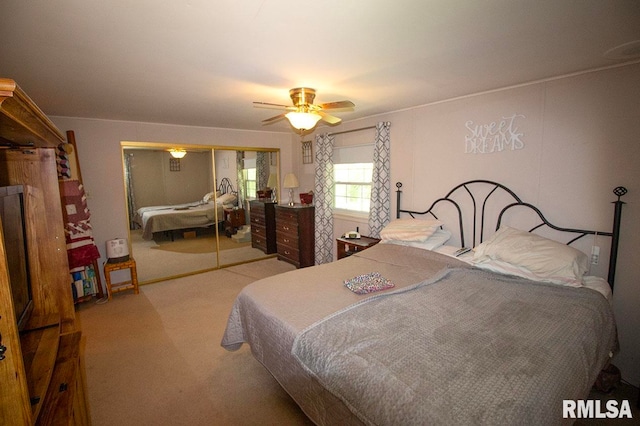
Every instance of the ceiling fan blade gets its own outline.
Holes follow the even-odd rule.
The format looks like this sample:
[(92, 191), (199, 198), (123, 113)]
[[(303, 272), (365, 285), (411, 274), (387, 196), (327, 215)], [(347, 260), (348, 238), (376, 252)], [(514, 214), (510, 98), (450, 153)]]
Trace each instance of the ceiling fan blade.
[(285, 113), (284, 113), (277, 115), (261, 121), (264, 124), (270, 124), (274, 122), (278, 121), (284, 118), (285, 118)]
[(290, 110), (291, 109), (295, 109), (295, 107), (291, 106), (278, 104), (263, 102), (253, 102), (254, 107), (269, 108), (286, 109)]
[(343, 100), (343, 101), (330, 102), (321, 104), (320, 105), (322, 109), (339, 109), (354, 108), (355, 106), (356, 105), (352, 102), (347, 100)]
[(323, 120), (330, 124), (337, 124), (341, 122), (342, 121), (341, 118), (336, 117), (325, 113), (321, 111), (319, 111), (318, 114), (321, 115), (322, 119)]

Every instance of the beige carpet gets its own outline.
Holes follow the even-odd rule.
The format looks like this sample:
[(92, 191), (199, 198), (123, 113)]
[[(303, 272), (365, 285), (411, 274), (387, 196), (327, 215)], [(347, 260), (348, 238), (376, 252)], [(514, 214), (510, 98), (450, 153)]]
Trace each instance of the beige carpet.
[(220, 345), (228, 314), (236, 296), (244, 286), (260, 278), (291, 270), (293, 266), (275, 259), (267, 260), (231, 267), (188, 277), (142, 286), (139, 296), (130, 292), (116, 293), (111, 301), (104, 304), (86, 303), (79, 306), (78, 312), (85, 341), (85, 360), (89, 401), (94, 425), (299, 425), (312, 424), (262, 365), (253, 358), (247, 346), (236, 352), (227, 352)]
[[(139, 296), (129, 292), (117, 293), (110, 302), (103, 304), (86, 303), (78, 306), (78, 313), (85, 341), (85, 361), (89, 402), (94, 426), (165, 425), (213, 426), (218, 425), (308, 425), (312, 424), (262, 365), (253, 358), (246, 344), (238, 352), (226, 352), (220, 345), (228, 314), (235, 298), (244, 286), (258, 279), (291, 270), (293, 266), (273, 258), (183, 278), (142, 286)], [(628, 422), (615, 419), (579, 420), (576, 425), (613, 426), (620, 424), (637, 424), (640, 412), (635, 406), (639, 390), (627, 384), (623, 384), (610, 394), (592, 392), (588, 399), (631, 400), (634, 419)]]
[[(215, 236), (205, 236), (207, 237), (188, 238), (180, 239), (173, 241), (163, 241), (157, 242), (157, 245), (150, 248), (153, 250), (160, 250), (178, 253), (192, 254), (205, 253), (214, 253), (216, 250), (216, 240)], [(247, 242), (237, 243), (232, 239), (222, 235), (220, 237), (219, 246), (221, 251), (226, 250), (248, 247), (251, 247), (251, 242)]]
[[(237, 243), (224, 235), (219, 239), (224, 249), (219, 252), (205, 252), (187, 253), (188, 249), (182, 249), (182, 251), (172, 251), (158, 249), (159, 245), (155, 240), (143, 240), (141, 230), (130, 231), (132, 254), (137, 263), (138, 281), (143, 282), (153, 281), (169, 277), (175, 277), (179, 275), (216, 268), (219, 260), (220, 265), (225, 265), (265, 258), (267, 255), (260, 250), (256, 249), (245, 243)], [(111, 278), (121, 282), (126, 276)], [(203, 237), (194, 238), (194, 243), (198, 244), (195, 240), (203, 239)], [(169, 240), (160, 243), (173, 244)], [(179, 238), (176, 243), (183, 241)]]

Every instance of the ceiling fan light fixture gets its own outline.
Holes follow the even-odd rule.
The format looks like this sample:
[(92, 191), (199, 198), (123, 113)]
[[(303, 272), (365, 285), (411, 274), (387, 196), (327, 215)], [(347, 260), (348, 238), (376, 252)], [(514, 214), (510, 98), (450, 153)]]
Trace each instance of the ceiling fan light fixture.
[(285, 115), (293, 127), (299, 130), (309, 130), (313, 128), (322, 117), (319, 114), (307, 112), (290, 112)]
[(178, 159), (184, 158), (187, 152), (187, 151), (183, 149), (170, 149), (169, 152), (171, 156), (172, 157)]

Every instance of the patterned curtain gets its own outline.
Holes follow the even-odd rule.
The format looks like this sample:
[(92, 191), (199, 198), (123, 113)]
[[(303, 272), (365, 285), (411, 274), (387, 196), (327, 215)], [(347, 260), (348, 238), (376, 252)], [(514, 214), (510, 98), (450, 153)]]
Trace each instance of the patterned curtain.
[(124, 159), (125, 165), (125, 183), (127, 190), (128, 209), (129, 217), (129, 222), (130, 230), (133, 230), (139, 228), (139, 226), (135, 221), (135, 216), (137, 209), (135, 199), (135, 195), (133, 190), (132, 175), (131, 176), (132, 170), (133, 154), (129, 153), (125, 153)]
[(256, 168), (257, 168), (256, 175), (257, 180), (256, 185), (257, 190), (261, 190), (267, 187), (268, 180), (269, 176), (270, 167), (269, 160), (269, 153), (267, 152), (257, 151)]
[(374, 145), (372, 185), (370, 211), (368, 224), (369, 228), (369, 235), (375, 238), (379, 238), (380, 232), (390, 221), (391, 216), (390, 211), (391, 198), (390, 177), (390, 122), (379, 122), (376, 126), (376, 132)]
[(332, 208), (334, 191), (333, 170), (333, 151), (334, 137), (324, 133), (324, 135), (316, 135), (316, 153), (315, 186), (314, 193), (315, 215), (315, 264), (329, 263), (333, 261), (333, 246), (334, 242), (333, 233), (333, 221)]
[(244, 208), (244, 201), (246, 196), (245, 191), (245, 185), (243, 172), (244, 162), (243, 163), (244, 155), (244, 151), (236, 151), (236, 161), (237, 191), (237, 205)]

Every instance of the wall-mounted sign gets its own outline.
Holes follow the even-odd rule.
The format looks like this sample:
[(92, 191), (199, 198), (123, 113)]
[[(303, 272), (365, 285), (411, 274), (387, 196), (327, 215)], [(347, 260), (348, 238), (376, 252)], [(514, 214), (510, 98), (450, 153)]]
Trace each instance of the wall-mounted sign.
[(465, 137), (465, 153), (480, 154), (486, 154), (511, 150), (518, 150), (524, 148), (523, 133), (519, 131), (516, 123), (516, 119), (525, 117), (523, 114), (514, 114), (507, 117), (502, 117), (501, 120), (492, 122), (487, 124), (475, 124), (472, 120), (465, 122), (465, 127), (469, 130), (470, 134)]

